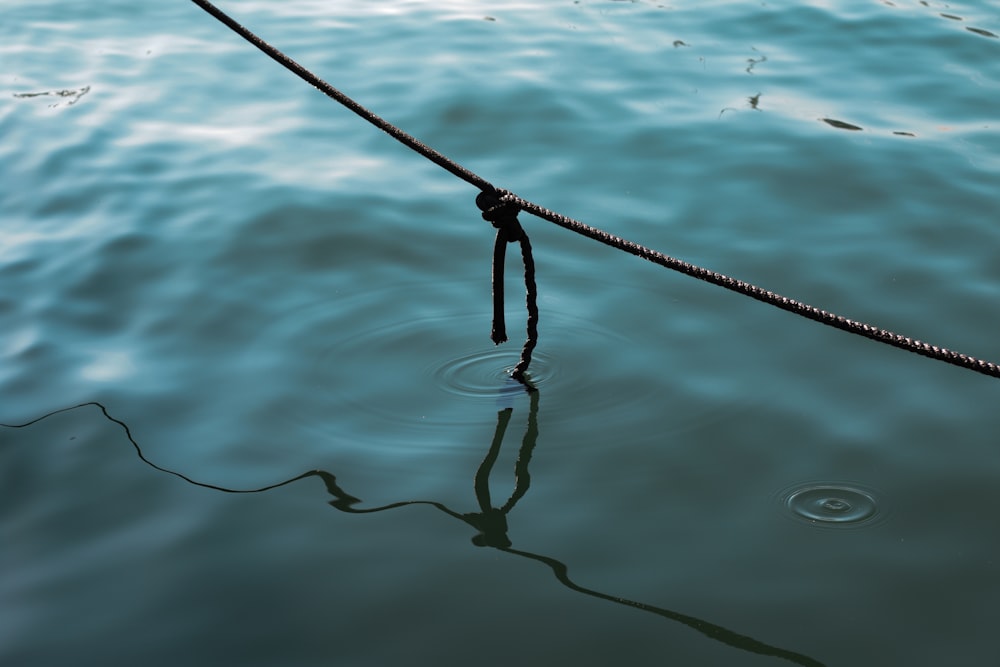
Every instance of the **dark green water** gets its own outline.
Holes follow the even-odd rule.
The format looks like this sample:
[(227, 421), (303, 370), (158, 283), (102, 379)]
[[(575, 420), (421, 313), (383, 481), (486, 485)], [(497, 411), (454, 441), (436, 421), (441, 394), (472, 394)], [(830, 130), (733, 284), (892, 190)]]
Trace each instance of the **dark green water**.
[[(0, 665), (555, 665), (985, 665), (995, 660), (1000, 455), (997, 380), (846, 334), (652, 265), (522, 214), (537, 265), (539, 336), (529, 394), (506, 377), (518, 359), (525, 317), (516, 251), (508, 256), (507, 344), (490, 343), (492, 228), (478, 216), (474, 189), (411, 153), (284, 71), (187, 1), (136, 3), (7, 2), (0, 22), (0, 423), (0, 565)], [(560, 212), (658, 250), (857, 320), (993, 361), (1000, 360), (997, 194), (1000, 177), (1000, 13), (994, 3), (849, 2), (269, 3), (236, 0), (219, 6), (361, 103), (499, 186)]]

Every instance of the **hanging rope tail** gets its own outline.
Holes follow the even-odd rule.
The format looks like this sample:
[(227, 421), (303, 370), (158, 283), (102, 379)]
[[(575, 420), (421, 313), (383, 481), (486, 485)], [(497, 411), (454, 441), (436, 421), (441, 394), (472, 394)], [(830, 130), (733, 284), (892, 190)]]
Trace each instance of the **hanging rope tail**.
[(530, 363), (533, 351), (537, 343), (539, 314), (537, 306), (537, 290), (535, 280), (535, 270), (530, 243), (527, 235), (523, 234), (520, 240), (520, 244), (525, 271), (526, 305), (528, 314), (527, 323), (527, 337), (522, 350), (520, 360), (510, 375), (515, 379), (522, 383), (532, 392), (533, 388), (527, 380), (526, 372)]
[(480, 192), (476, 199), (477, 206), (481, 209), (483, 218), (491, 223), (497, 230), (494, 246), (492, 270), (493, 320), (491, 339), (497, 345), (507, 341), (504, 306), (504, 268), (507, 244), (516, 242), (520, 244), (522, 259), (525, 271), (526, 305), (528, 313), (527, 326), (527, 336), (519, 362), (511, 374), (514, 379), (525, 383), (525, 376), (537, 339), (538, 314), (534, 264), (530, 242), (517, 218), (519, 207), (508, 194), (501, 195), (498, 191)]
[(505, 327), (504, 310), (504, 266), (507, 244), (520, 240), (524, 233), (517, 218), (518, 208), (514, 205), (504, 203), (495, 192), (481, 192), (476, 199), (476, 203), (482, 212), (482, 217), (493, 225), (497, 230), (494, 246), (492, 270), (493, 318), (491, 340), (498, 345), (508, 340)]
[(495, 192), (481, 192), (476, 199), (477, 206), (481, 209), (483, 218), (491, 223), (497, 230), (494, 247), (492, 271), (493, 315), (493, 324), (491, 338), (496, 345), (507, 341), (504, 316), (504, 266), (507, 244), (517, 242), (527, 238), (517, 218), (518, 207), (508, 201), (503, 201), (499, 195)]
[(503, 316), (503, 264), (506, 243), (519, 241), (524, 259), (529, 316), (528, 321), (528, 337), (518, 365), (511, 374), (518, 379), (523, 378), (537, 339), (537, 308), (535, 304), (534, 264), (531, 258), (531, 247), (516, 217), (520, 210), (574, 232), (658, 265), (713, 284), (829, 326), (921, 355), (993, 377), (1000, 378), (1000, 365), (840, 316), (734, 278), (688, 263), (603, 231), (549, 210), (506, 190), (495, 188), (491, 183), (408, 134), (359, 104), (251, 32), (206, 0), (191, 0), (197, 5), (280, 64), (328, 96), (398, 141), (449, 172), (481, 190), (477, 202), (485, 217), (498, 229), (493, 258), (494, 323), (491, 337), (497, 345), (507, 339)]

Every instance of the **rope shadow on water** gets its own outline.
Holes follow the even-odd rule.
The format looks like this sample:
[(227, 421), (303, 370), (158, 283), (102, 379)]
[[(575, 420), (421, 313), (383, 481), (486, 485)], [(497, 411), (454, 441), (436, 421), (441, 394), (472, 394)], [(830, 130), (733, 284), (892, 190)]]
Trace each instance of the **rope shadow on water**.
[(528, 467), (539, 436), (538, 415), (540, 392), (525, 375), (521, 382), (501, 389), (501, 400), (513, 402), (513, 392), (525, 391), (529, 398), (527, 421), (514, 468), (514, 488), (506, 501), (499, 505), (493, 502), (490, 486), (490, 479), (514, 412), (513, 406), (501, 407), (497, 412), (495, 431), (489, 447), (474, 476), (473, 489), (477, 505), (477, 511), (459, 512), (438, 501), (421, 499), (399, 501), (376, 507), (357, 507), (363, 500), (344, 490), (333, 473), (325, 470), (313, 469), (280, 482), (252, 489), (235, 489), (196, 480), (187, 475), (157, 464), (147, 458), (128, 425), (111, 414), (106, 406), (98, 402), (88, 402), (56, 410), (21, 424), (0, 423), (0, 428), (24, 429), (56, 415), (90, 407), (97, 408), (106, 420), (120, 427), (141, 461), (156, 470), (178, 478), (192, 485), (230, 494), (256, 494), (266, 492), (310, 478), (318, 478), (332, 498), (327, 504), (341, 512), (352, 514), (371, 514), (411, 506), (429, 506), (463, 523), (476, 531), (471, 540), (476, 547), (488, 547), (504, 553), (544, 564), (551, 570), (556, 580), (568, 589), (595, 598), (659, 616), (694, 629), (705, 636), (733, 648), (755, 654), (777, 658), (808, 667), (822, 667), (823, 663), (806, 655), (775, 646), (690, 615), (589, 588), (578, 583), (569, 576), (569, 567), (557, 558), (515, 548), (509, 536), (508, 516), (520, 500), (528, 492), (531, 480)]

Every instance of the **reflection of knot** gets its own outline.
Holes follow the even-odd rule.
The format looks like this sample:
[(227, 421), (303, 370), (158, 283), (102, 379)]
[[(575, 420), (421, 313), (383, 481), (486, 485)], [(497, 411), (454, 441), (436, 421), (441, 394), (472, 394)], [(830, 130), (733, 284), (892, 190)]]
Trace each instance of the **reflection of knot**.
[(512, 544), (507, 535), (508, 530), (505, 512), (492, 508), (482, 513), (468, 513), (463, 516), (464, 520), (480, 532), (471, 539), (475, 546), (485, 546), (505, 548), (510, 547)]
[(497, 191), (482, 191), (476, 198), (476, 203), (482, 212), (482, 217), (491, 223), (494, 228), (498, 229), (504, 240), (509, 243), (522, 239), (523, 231), (516, 216), (521, 208), (513, 201), (505, 201)]

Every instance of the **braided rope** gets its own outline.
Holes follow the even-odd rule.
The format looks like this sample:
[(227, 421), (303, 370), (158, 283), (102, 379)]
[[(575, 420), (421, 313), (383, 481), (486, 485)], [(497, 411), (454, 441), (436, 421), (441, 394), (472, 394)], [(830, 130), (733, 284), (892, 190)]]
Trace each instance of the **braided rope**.
[[(741, 294), (820, 323), (924, 356), (1000, 379), (1000, 365), (895, 333), (875, 326), (843, 317), (737, 279), (683, 261), (595, 228), (524, 199), (509, 191), (493, 187), (491, 183), (403, 131), (359, 104), (251, 32), (206, 0), (191, 0), (196, 4), (270, 57), (325, 94), (405, 145), (493, 198), (574, 232), (664, 267)], [(530, 255), (530, 245), (522, 231), (522, 252), (527, 270)], [(529, 343), (534, 347), (531, 330), (537, 323), (537, 308), (533, 314), (529, 305)], [(523, 376), (531, 351), (527, 343), (518, 370)], [(529, 303), (534, 289), (533, 277), (529, 289)], [(502, 259), (501, 251), (495, 249), (495, 257)]]
[(717, 272), (694, 265), (608, 233), (547, 209), (505, 190), (498, 190), (503, 200), (515, 204), (526, 212), (574, 232), (664, 267), (716, 285), (829, 326), (918, 354), (1000, 379), (1000, 365), (895, 333), (869, 324), (849, 319)]

